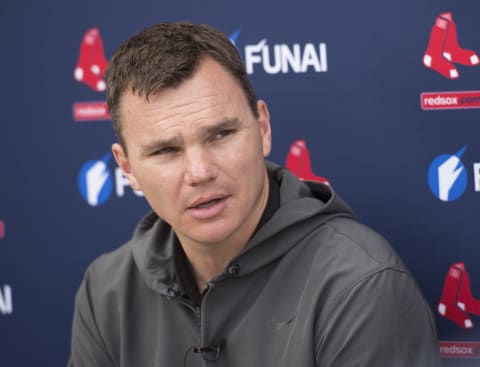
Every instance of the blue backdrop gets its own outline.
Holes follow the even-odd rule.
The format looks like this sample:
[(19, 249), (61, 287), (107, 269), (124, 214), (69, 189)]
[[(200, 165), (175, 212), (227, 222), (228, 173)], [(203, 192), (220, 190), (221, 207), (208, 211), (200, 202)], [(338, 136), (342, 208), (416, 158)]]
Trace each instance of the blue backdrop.
[[(445, 366), (472, 366), (480, 364), (480, 307), (475, 298), (480, 296), (480, 255), (477, 211), (480, 207), (480, 137), (480, 67), (475, 53), (480, 52), (480, 3), (476, 0), (360, 1), (218, 1), (91, 1), (74, 2), (48, 1), (0, 2), (1, 65), (0, 184), (0, 366), (63, 366), (68, 356), (74, 296), (87, 266), (97, 255), (113, 249), (129, 238), (136, 222), (148, 209), (147, 203), (127, 186), (108, 153), (115, 138), (104, 109), (105, 94), (74, 78), (74, 69), (89, 58), (80, 54), (88, 32), (94, 30), (94, 43), (109, 59), (117, 47), (133, 33), (159, 21), (186, 20), (211, 24), (231, 36), (246, 62), (259, 98), (266, 99), (272, 116), (273, 150), (270, 159), (284, 165), (293, 143), (309, 152), (313, 174), (326, 177), (335, 189), (353, 207), (359, 218), (387, 237), (410, 268), (435, 314)], [(102, 158), (109, 176), (103, 188), (88, 201), (84, 172)], [(93, 75), (95, 82), (101, 81), (101, 73)]]

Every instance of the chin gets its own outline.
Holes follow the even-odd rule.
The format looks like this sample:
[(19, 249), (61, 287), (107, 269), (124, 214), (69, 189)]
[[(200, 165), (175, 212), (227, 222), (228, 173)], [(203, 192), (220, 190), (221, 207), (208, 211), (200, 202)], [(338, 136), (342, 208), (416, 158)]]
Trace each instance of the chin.
[(223, 243), (229, 239), (233, 235), (233, 230), (229, 230), (225, 229), (219, 230), (219, 225), (214, 226), (214, 228), (203, 228), (193, 233), (189, 233), (189, 237), (195, 241), (199, 243), (212, 244)]
[(224, 242), (228, 239), (229, 235), (227, 234), (214, 234), (210, 233), (208, 234), (194, 235), (190, 236), (198, 243), (211, 244), (223, 243)]

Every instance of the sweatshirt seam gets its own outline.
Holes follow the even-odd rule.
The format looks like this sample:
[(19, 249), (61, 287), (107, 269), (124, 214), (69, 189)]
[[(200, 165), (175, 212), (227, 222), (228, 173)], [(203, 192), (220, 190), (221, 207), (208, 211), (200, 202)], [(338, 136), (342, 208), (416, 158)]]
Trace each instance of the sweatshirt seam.
[(361, 285), (377, 275), (388, 271), (392, 271), (396, 273), (400, 273), (409, 276), (409, 273), (400, 269), (395, 268), (390, 266), (385, 266), (368, 273), (357, 281), (346, 287), (341, 291), (339, 293), (337, 299), (326, 312), (326, 317), (328, 318), (338, 305), (344, 300), (346, 295), (350, 293), (353, 289)]
[(367, 256), (376, 264), (381, 268), (379, 269), (391, 267), (392, 269), (396, 269), (407, 273), (406, 269), (402, 269), (399, 265), (394, 263), (390, 263), (387, 265), (383, 265), (374, 257), (361, 246), (360, 246), (359, 242), (352, 238), (352, 237), (345, 233), (340, 230), (330, 222), (325, 223), (337, 234), (344, 237), (350, 241), (356, 247), (363, 253)]

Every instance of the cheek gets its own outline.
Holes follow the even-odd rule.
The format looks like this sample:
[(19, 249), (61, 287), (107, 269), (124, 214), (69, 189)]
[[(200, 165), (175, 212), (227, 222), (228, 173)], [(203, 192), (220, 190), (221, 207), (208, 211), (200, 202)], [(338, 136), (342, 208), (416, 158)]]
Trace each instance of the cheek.
[(159, 165), (151, 164), (146, 164), (137, 171), (137, 179), (147, 198), (151, 197), (153, 199), (166, 196), (167, 198), (174, 194), (173, 190), (178, 187), (178, 183), (175, 178), (174, 173)]
[(263, 149), (260, 138), (257, 136), (251, 136), (248, 141), (238, 145), (235, 145), (235, 148), (230, 150), (228, 155), (222, 155), (220, 159), (224, 168), (229, 174), (230, 178), (238, 185), (241, 185), (243, 189), (248, 191), (256, 186), (258, 181), (262, 179), (265, 166), (264, 162)]
[(230, 146), (229, 150), (218, 156), (218, 158), (223, 166), (226, 170), (230, 171), (233, 176), (244, 177), (248, 173), (255, 169), (256, 163), (259, 155), (258, 150), (255, 145), (251, 144), (237, 144), (234, 146)]
[(144, 188), (143, 192), (147, 201), (154, 211), (164, 220), (172, 225), (177, 220), (179, 204), (182, 202), (180, 193), (181, 189), (181, 184), (172, 177), (168, 176), (163, 172), (158, 172), (158, 170), (149, 170), (143, 182)]

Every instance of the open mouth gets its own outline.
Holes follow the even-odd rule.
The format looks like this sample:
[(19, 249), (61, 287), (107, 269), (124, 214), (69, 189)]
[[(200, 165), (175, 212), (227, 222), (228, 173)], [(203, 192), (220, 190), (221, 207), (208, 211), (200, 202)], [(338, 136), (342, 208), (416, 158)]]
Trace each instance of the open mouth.
[(215, 218), (226, 209), (229, 195), (221, 194), (212, 194), (198, 199), (198, 201), (193, 203), (189, 208), (189, 214), (194, 218), (201, 220), (205, 220)]
[(214, 205), (220, 201), (224, 199), (222, 198), (216, 198), (218, 199), (213, 199), (209, 201), (202, 203), (194, 207), (194, 208), (201, 209), (210, 207)]

